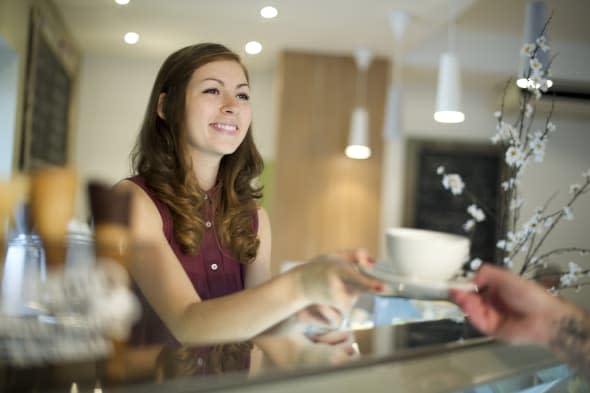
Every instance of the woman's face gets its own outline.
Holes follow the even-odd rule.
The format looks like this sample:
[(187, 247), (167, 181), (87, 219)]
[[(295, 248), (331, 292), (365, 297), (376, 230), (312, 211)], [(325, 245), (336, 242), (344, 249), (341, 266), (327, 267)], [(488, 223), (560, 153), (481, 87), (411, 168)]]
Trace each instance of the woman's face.
[(187, 86), (186, 95), (185, 122), (188, 143), (191, 152), (222, 157), (224, 155), (233, 153), (242, 142), (251, 123), (251, 111), (249, 99), (249, 86), (244, 72), (240, 64), (230, 60), (222, 60), (209, 63), (195, 70)]

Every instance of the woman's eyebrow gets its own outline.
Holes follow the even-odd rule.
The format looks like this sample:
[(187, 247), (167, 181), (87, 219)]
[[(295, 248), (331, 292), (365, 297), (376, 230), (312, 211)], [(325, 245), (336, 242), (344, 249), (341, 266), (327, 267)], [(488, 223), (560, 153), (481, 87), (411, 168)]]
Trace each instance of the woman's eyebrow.
[[(210, 77), (209, 78), (205, 78), (200, 82), (210, 81), (214, 81), (222, 85), (223, 86), (225, 86), (225, 83), (221, 80), (216, 78)], [(241, 83), (237, 85), (236, 84), (236, 88), (249, 87), (249, 84), (247, 83)]]

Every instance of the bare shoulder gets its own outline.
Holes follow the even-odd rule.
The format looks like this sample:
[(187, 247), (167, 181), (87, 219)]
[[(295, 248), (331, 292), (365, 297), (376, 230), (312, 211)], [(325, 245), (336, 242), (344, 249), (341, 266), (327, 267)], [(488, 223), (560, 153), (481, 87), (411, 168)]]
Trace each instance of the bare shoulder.
[(257, 211), (259, 226), (264, 226), (268, 228), (270, 227), (270, 219), (268, 214), (265, 208), (261, 206), (259, 207), (258, 207)]
[(162, 233), (162, 219), (158, 210), (154, 202), (144, 189), (135, 183), (129, 180), (122, 180), (116, 184), (113, 188), (117, 190), (131, 193), (131, 229), (134, 236), (140, 240), (149, 240), (154, 236)]

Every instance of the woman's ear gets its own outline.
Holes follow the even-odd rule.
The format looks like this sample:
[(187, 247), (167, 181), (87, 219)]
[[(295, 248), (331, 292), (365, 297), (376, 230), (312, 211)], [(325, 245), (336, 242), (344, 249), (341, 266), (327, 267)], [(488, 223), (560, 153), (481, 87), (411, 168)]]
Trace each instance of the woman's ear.
[(166, 120), (166, 116), (165, 118), (163, 107), (164, 109), (164, 102), (166, 98), (166, 93), (160, 93), (157, 104), (157, 113), (159, 117), (163, 120)]

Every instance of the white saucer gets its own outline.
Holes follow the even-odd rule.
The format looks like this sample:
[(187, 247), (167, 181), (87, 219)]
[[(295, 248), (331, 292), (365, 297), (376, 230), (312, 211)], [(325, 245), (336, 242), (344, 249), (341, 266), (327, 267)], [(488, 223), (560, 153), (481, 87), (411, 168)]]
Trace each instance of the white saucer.
[(402, 276), (398, 275), (382, 265), (378, 263), (374, 268), (362, 268), (363, 272), (379, 279), (386, 284), (385, 290), (377, 295), (380, 296), (392, 296), (423, 300), (449, 300), (449, 290), (454, 289), (469, 292), (478, 292), (477, 286), (466, 278), (459, 277), (448, 280), (438, 281), (415, 277)]

